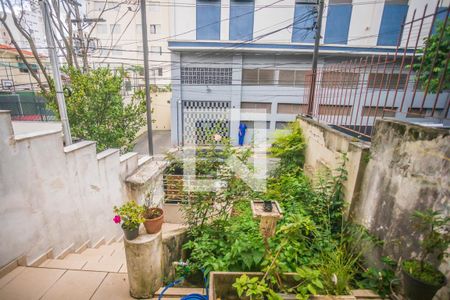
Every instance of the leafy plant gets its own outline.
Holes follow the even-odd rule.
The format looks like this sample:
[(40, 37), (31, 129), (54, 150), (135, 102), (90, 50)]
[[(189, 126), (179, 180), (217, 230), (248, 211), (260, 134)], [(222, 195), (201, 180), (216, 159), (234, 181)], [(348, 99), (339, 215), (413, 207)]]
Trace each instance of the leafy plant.
[(395, 271), (397, 267), (397, 263), (389, 257), (382, 257), (382, 260), (384, 267), (379, 269), (380, 268), (370, 267), (364, 270), (364, 271), (361, 275), (361, 279), (357, 283), (358, 287), (376, 291), (378, 295), (384, 298), (388, 296), (391, 292), (391, 286), (397, 285), (398, 279), (395, 274)]
[(280, 163), (278, 169), (287, 172), (294, 170), (298, 170), (299, 168), (303, 167), (305, 158), (305, 153), (306, 144), (303, 135), (302, 130), (298, 122), (291, 122), (287, 127), (288, 131), (276, 131), (275, 139), (269, 151), (270, 151), (273, 156), (280, 159)]
[(429, 209), (422, 211), (415, 211), (413, 214), (414, 224), (418, 231), (422, 233), (423, 237), (421, 241), (421, 252), (417, 260), (404, 261), (403, 268), (414, 277), (430, 284), (437, 285), (443, 282), (443, 274), (433, 267), (431, 263), (426, 261), (431, 258), (431, 257), (439, 263), (448, 253), (446, 252), (450, 244), (450, 233), (449, 229), (450, 221), (450, 217), (443, 217), (440, 212)]
[(266, 299), (271, 300), (282, 300), (282, 297), (276, 294), (273, 290), (268, 287), (267, 283), (257, 277), (250, 278), (245, 273), (239, 278), (237, 278), (233, 286), (237, 291), (239, 297), (245, 296), (250, 298), (252, 300), (262, 300)]
[(143, 218), (144, 208), (133, 201), (130, 201), (119, 207), (115, 206), (113, 209), (116, 216), (113, 220), (117, 223), (122, 222), (122, 228), (129, 230), (133, 230), (139, 227), (140, 224), (146, 220)]
[[(96, 141), (97, 150), (100, 151), (110, 148), (119, 148), (125, 151), (131, 150), (138, 131), (146, 123), (145, 118), (145, 113), (146, 109), (144, 97), (144, 91), (140, 90), (133, 95), (129, 103), (126, 104), (121, 93), (124, 79), (126, 73), (122, 70), (114, 72), (107, 68), (101, 68), (93, 69), (83, 73), (82, 71), (72, 67), (67, 67), (62, 70), (69, 78), (69, 83), (64, 87), (68, 92), (65, 98), (67, 106), (67, 111), (72, 134), (75, 138)], [(54, 100), (51, 106), (55, 113), (59, 113)]]
[(145, 219), (154, 219), (159, 217), (163, 214), (162, 213), (161, 209), (155, 208), (148, 208), (144, 207), (144, 211), (143, 216)]
[[(425, 39), (425, 43), (424, 47), (417, 50), (419, 58), (418, 62), (412, 65), (413, 70), (418, 73), (420, 69), (422, 69), (419, 77), (416, 79), (420, 88), (425, 89), (429, 83), (428, 91), (432, 93), (439, 93), (450, 88), (450, 80), (445, 80), (439, 90), (440, 79), (443, 75), (450, 72), (450, 65), (446, 65), (447, 56), (450, 51), (450, 26), (444, 26), (443, 21), (438, 21), (437, 24), (435, 33)], [(441, 34), (442, 34), (442, 38), (440, 39)]]
[(320, 278), (321, 276), (320, 271), (312, 269), (306, 266), (301, 266), (296, 269), (296, 274), (293, 278), (299, 282), (297, 286), (292, 289), (296, 291), (296, 298), (300, 300), (307, 300), (311, 294), (315, 295), (324, 288), (323, 284)]

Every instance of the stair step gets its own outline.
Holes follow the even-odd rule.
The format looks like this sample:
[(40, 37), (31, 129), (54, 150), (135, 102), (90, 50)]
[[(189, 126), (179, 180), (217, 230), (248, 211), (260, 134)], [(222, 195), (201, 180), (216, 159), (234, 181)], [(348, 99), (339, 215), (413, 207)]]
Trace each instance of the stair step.
[(84, 265), (82, 269), (85, 270), (93, 271), (112, 272), (119, 272), (119, 271), (124, 264), (125, 262), (122, 258), (118, 257), (110, 256), (103, 256), (97, 261), (88, 261), (86, 265)]
[(88, 261), (85, 259), (80, 257), (74, 256), (69, 256), (63, 259), (48, 259), (42, 263), (39, 267), (49, 268), (62, 269), (80, 270)]
[[(204, 289), (202, 288), (168, 288), (164, 293), (164, 297), (179, 296), (184, 296), (190, 294), (196, 293), (197, 294), (202, 294), (204, 293)], [(160, 288), (155, 294), (155, 296), (159, 296), (162, 292), (164, 288)]]

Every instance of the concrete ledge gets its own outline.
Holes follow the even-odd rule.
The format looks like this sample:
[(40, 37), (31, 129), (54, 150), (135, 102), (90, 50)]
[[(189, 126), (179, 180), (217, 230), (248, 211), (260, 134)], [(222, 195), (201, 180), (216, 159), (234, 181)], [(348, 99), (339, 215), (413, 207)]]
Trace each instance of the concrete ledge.
[(104, 237), (100, 238), (92, 247), (93, 248), (98, 248), (102, 245), (105, 245), (106, 243), (106, 241)]
[(87, 249), (89, 244), (90, 244), (90, 240), (87, 240), (87, 241), (83, 243), (80, 247), (75, 250), (74, 253), (78, 254), (82, 252)]
[(303, 116), (299, 116), (298, 115), (297, 120), (303, 121), (309, 123), (309, 124), (320, 128), (328, 133), (334, 134), (346, 140), (351, 144), (352, 144), (357, 147), (364, 149), (366, 149), (370, 148), (370, 143), (368, 142), (359, 141), (358, 139), (342, 132), (331, 127), (326, 124), (310, 118)]
[(57, 255), (56, 257), (55, 255), (55, 259), (63, 259), (69, 254), (73, 252), (74, 244), (73, 242), (72, 244), (71, 244)]
[(138, 153), (136, 152), (129, 152), (127, 153), (126, 153), (120, 156), (119, 159), (121, 163), (126, 161), (138, 155)]
[[(20, 256), (12, 261), (1, 268), (0, 269), (0, 278), (1, 278), (12, 271), (19, 266), (26, 266), (26, 257), (24, 256)], [(1, 114), (3, 112), (1, 111), (0, 111)]]
[(50, 258), (53, 258), (53, 249), (51, 248), (44, 253), (35, 259), (30, 263), (27, 265), (33, 267), (37, 267), (43, 263), (46, 260)]
[(80, 141), (82, 142), (75, 143), (71, 145), (64, 147), (64, 151), (65, 153), (69, 153), (77, 150), (80, 149), (96, 144), (96, 142), (92, 141)]
[(164, 161), (152, 161), (144, 165), (139, 167), (137, 171), (126, 179), (127, 184), (130, 184), (133, 189), (138, 187), (145, 186), (146, 184), (157, 176), (161, 174), (168, 164), (168, 162)]
[(49, 135), (57, 134), (62, 136), (62, 134), (61, 130), (47, 130), (45, 131), (41, 131), (33, 133), (28, 133), (24, 134), (14, 135), (14, 140), (18, 142), (25, 140), (37, 138)]
[(138, 167), (142, 166), (143, 165), (148, 162), (153, 160), (153, 157), (146, 155), (138, 159)]
[(107, 149), (97, 154), (97, 160), (101, 160), (107, 158), (109, 156), (114, 155), (114, 154), (119, 152), (119, 149)]

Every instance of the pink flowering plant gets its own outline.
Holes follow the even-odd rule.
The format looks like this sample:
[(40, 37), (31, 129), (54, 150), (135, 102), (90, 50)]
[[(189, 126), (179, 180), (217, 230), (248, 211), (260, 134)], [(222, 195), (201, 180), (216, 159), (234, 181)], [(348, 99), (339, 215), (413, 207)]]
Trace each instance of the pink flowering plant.
[(121, 223), (122, 228), (128, 230), (133, 230), (139, 227), (139, 225), (145, 221), (144, 217), (143, 219), (144, 208), (133, 201), (129, 201), (121, 206), (120, 207), (114, 206), (114, 211), (115, 215), (113, 221), (117, 224)]

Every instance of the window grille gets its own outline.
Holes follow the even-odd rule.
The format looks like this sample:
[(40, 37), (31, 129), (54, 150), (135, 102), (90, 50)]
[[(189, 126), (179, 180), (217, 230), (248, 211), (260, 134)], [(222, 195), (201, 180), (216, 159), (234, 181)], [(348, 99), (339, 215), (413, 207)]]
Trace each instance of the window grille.
[(221, 68), (199, 67), (181, 67), (181, 84), (200, 85), (231, 85), (232, 81), (232, 68)]

